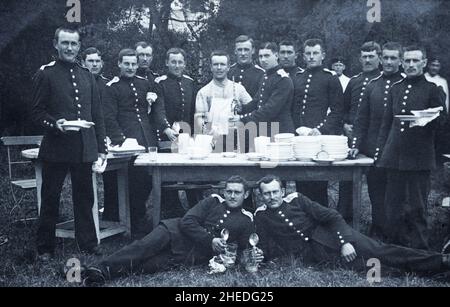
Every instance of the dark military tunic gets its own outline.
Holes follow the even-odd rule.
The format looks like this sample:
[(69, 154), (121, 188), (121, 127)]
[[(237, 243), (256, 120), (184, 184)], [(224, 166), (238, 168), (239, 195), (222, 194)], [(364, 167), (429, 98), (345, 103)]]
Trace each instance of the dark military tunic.
[(145, 79), (138, 77), (129, 78), (125, 77), (116, 78), (109, 82), (103, 98), (103, 102), (105, 113), (105, 121), (107, 133), (111, 140), (112, 144), (121, 144), (127, 138), (135, 138), (140, 145), (146, 147), (155, 146), (156, 139), (152, 129), (148, 108), (149, 105), (146, 99), (147, 93), (156, 91), (154, 85)]
[(434, 139), (435, 133), (445, 112), (441, 112), (440, 117), (423, 127), (409, 127), (409, 123), (394, 116), (411, 114), (411, 110), (421, 110), (433, 107), (444, 106), (444, 101), (437, 86), (429, 82), (422, 75), (414, 78), (406, 78), (393, 85), (389, 93), (386, 110), (381, 127), (375, 157), (378, 166), (387, 168), (387, 180), (385, 200), (385, 205), (387, 209), (385, 227), (389, 242), (419, 248), (428, 249), (428, 230), (426, 216), (427, 205), (430, 183), (430, 171), (436, 166)]
[(259, 88), (261, 83), (264, 76), (264, 70), (260, 67), (256, 65), (251, 64), (241, 65), (237, 63), (232, 65), (228, 74), (228, 79), (234, 81), (243, 85), (252, 98), (254, 98)]
[(409, 127), (409, 122), (403, 121), (393, 116), (398, 115), (411, 115), (411, 110), (420, 110), (442, 106), (445, 110), (444, 102), (437, 86), (429, 82), (422, 76), (410, 79), (406, 78), (394, 85), (389, 94), (387, 107), (379, 135), (378, 142), (377, 153), (375, 159), (380, 158), (378, 165), (383, 167), (401, 170), (430, 170), (434, 168), (436, 164), (435, 159), (435, 154), (434, 135), (436, 130), (445, 116), (445, 111), (441, 113), (440, 117), (424, 127)]
[(206, 263), (214, 254), (212, 247), (212, 239), (221, 237), (220, 232), (226, 227), (230, 235), (227, 243), (237, 243), (240, 251), (247, 248), (250, 234), (254, 232), (253, 215), (241, 208), (229, 208), (222, 197), (214, 194), (200, 202), (188, 211), (183, 218), (176, 218), (162, 221), (154, 230), (142, 239), (126, 246), (116, 253), (101, 262), (101, 266), (106, 269), (113, 276), (118, 275), (131, 269), (151, 273), (159, 269), (163, 269), (172, 264), (191, 264)]
[(367, 86), (371, 80), (379, 77), (381, 73), (378, 69), (376, 69), (370, 72), (363, 72), (357, 75), (352, 77), (349, 82), (344, 93), (344, 123), (353, 125), (355, 120), (358, 109), (365, 95), (365, 91)]
[[(272, 132), (271, 123), (279, 123), (279, 132), (284, 133), (294, 133), (294, 128), (290, 112), (293, 95), (293, 86), (292, 81), (284, 70), (277, 66), (267, 71), (263, 79), (257, 94), (254, 96), (252, 101), (247, 104), (243, 105), (241, 121), (245, 124), (249, 122), (253, 122), (257, 124), (262, 123), (268, 123), (268, 135), (270, 136)], [(258, 134), (265, 132), (261, 130)]]
[(111, 82), (110, 81), (110, 80), (102, 75), (94, 75), (96, 81), (100, 96), (100, 100), (103, 101), (103, 98), (102, 100), (105, 91), (107, 87), (107, 83)]
[(159, 91), (160, 95), (159, 99), (155, 104), (153, 116), (156, 118), (157, 130), (157, 137), (159, 141), (166, 141), (168, 140), (167, 136), (163, 133), (166, 128), (171, 128), (174, 122), (183, 122), (189, 125), (191, 133), (193, 132), (193, 128), (196, 91), (193, 79), (185, 75), (180, 78), (170, 73), (157, 78), (154, 80), (159, 86)]
[[(303, 126), (311, 128), (316, 128), (323, 134), (336, 134), (341, 132), (342, 122), (343, 98), (342, 88), (339, 79), (330, 71), (322, 67), (316, 67), (311, 69), (308, 69), (293, 76), (295, 93), (294, 94), (294, 101), (292, 107), (292, 116), (295, 128)], [(331, 112), (327, 115), (329, 108)]]
[[(33, 120), (45, 129), (45, 134), (40, 147), (39, 158), (50, 162), (72, 162), (76, 163), (97, 161), (98, 153), (106, 153), (105, 129), (102, 110), (100, 102), (99, 93), (94, 77), (88, 70), (75, 63), (69, 63), (58, 60), (43, 66), (37, 73), (34, 80), (33, 95)], [(57, 129), (56, 121), (63, 118), (67, 120), (84, 120), (95, 123), (95, 126), (89, 129), (82, 129), (78, 132), (69, 131), (64, 134)]]
[(356, 269), (367, 270), (366, 261), (371, 258), (378, 258), (382, 264), (408, 271), (432, 272), (436, 273), (444, 270), (442, 262), (442, 255), (438, 253), (408, 248), (376, 241), (356, 231), (346, 224), (337, 211), (322, 206), (297, 193), (287, 196), (279, 208), (271, 209), (264, 205), (255, 212), (255, 219), (256, 229), (260, 239), (259, 246), (263, 251), (267, 260), (276, 255), (271, 251), (276, 251), (275, 247), (280, 249), (283, 254), (295, 254), (301, 256), (306, 261), (311, 261), (316, 263), (333, 262), (339, 261), (341, 257), (341, 247), (347, 243), (351, 243), (355, 247), (357, 258), (349, 265)]
[[(38, 124), (44, 127), (45, 133), (39, 152), (39, 157), (42, 161), (42, 202), (37, 233), (37, 249), (39, 254), (53, 253), (56, 245), (55, 232), (62, 187), (68, 171), (71, 175), (75, 223), (75, 235), (79, 249), (90, 252), (97, 244), (97, 240), (92, 212), (94, 197), (92, 182), (92, 162), (97, 160), (99, 153), (106, 153), (106, 144), (105, 129), (99, 93), (94, 77), (88, 70), (75, 63), (70, 63), (59, 60), (42, 67), (37, 73), (34, 80), (33, 95), (33, 120)], [(60, 132), (55, 122), (60, 119), (73, 120), (84, 120), (95, 123), (94, 127), (72, 131)]]
[(387, 108), (389, 91), (393, 84), (403, 79), (405, 77), (399, 72), (391, 75), (382, 74), (378, 77), (370, 81), (362, 98), (361, 104), (356, 117), (353, 131), (352, 148), (358, 148), (363, 154), (373, 158), (376, 152), (378, 135), (381, 127), (382, 118), (384, 113)]

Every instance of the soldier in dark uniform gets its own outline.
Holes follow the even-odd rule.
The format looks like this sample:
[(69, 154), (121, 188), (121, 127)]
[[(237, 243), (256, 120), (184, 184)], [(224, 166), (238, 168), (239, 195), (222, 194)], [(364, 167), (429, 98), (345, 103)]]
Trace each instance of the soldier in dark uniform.
[(256, 230), (260, 238), (259, 246), (263, 251), (267, 260), (279, 255), (288, 254), (298, 255), (306, 262), (311, 262), (317, 264), (333, 264), (340, 263), (351, 268), (362, 270), (367, 270), (366, 261), (372, 258), (377, 258), (384, 265), (407, 271), (434, 274), (450, 270), (450, 255), (409, 248), (380, 242), (367, 237), (351, 228), (336, 210), (324, 207), (299, 193), (295, 193), (283, 198), (282, 189), (280, 179), (274, 176), (265, 176), (258, 183), (265, 204), (257, 209), (255, 213), (255, 222)]
[[(94, 77), (89, 71), (76, 63), (76, 57), (80, 49), (80, 36), (78, 31), (64, 28), (59, 28), (55, 33), (54, 46), (58, 52), (58, 60), (42, 67), (35, 76), (33, 90), (33, 120), (45, 128), (45, 134), (40, 147), (39, 158), (42, 162), (42, 203), (37, 234), (37, 248), (40, 259), (47, 260), (52, 256), (55, 246), (55, 230), (62, 187), (67, 171), (71, 173), (74, 210), (76, 239), (80, 250), (88, 252), (96, 252), (97, 240), (92, 211), (94, 199), (91, 164), (99, 158), (106, 160), (106, 143), (104, 122), (98, 91)], [(88, 129), (83, 128), (78, 131), (66, 131), (62, 124), (67, 120), (83, 120), (95, 122), (95, 126)]]
[[(292, 76), (294, 83), (294, 101), (292, 105), (292, 116), (295, 128), (304, 127), (313, 128), (311, 135), (328, 135), (339, 134), (342, 126), (342, 119), (343, 97), (342, 88), (339, 79), (329, 70), (322, 66), (325, 56), (324, 43), (319, 39), (311, 39), (304, 42), (304, 59), (308, 66), (305, 71)], [(323, 205), (328, 207), (327, 181), (317, 182), (297, 182), (297, 190)]]
[[(158, 100), (155, 104), (153, 115), (157, 126), (156, 131), (160, 150), (168, 152), (171, 152), (171, 144), (177, 140), (179, 133), (193, 133), (194, 115), (196, 91), (194, 80), (190, 77), (184, 74), (186, 65), (186, 54), (184, 50), (179, 48), (170, 48), (166, 54), (166, 65), (168, 68), (168, 73), (156, 78), (155, 81), (158, 85), (160, 96)], [(162, 202), (172, 204), (178, 202), (178, 194), (168, 191), (163, 191)], [(194, 191), (185, 191), (189, 204), (196, 204), (201, 194)]]
[[(116, 77), (109, 82), (103, 98), (103, 103), (105, 115), (105, 121), (107, 134), (111, 140), (112, 145), (121, 145), (127, 137), (136, 139), (139, 144), (147, 149), (149, 146), (156, 146), (156, 138), (154, 134), (149, 113), (149, 103), (147, 100), (147, 94), (156, 92), (158, 90), (149, 81), (141, 77), (136, 76), (137, 62), (137, 56), (135, 51), (131, 49), (124, 49), (119, 54), (119, 60), (118, 65), (120, 69), (120, 77)], [(151, 191), (151, 179), (146, 169), (141, 167), (134, 167), (132, 161), (129, 168), (129, 179), (131, 215), (131, 233), (134, 238), (139, 238), (146, 234), (148, 230), (145, 224), (146, 201)]]
[(295, 43), (291, 41), (285, 40), (279, 43), (279, 62), (284, 71), (288, 73), (292, 79), (297, 73), (302, 73), (304, 70), (298, 66), (297, 66), (296, 62), (297, 58), (297, 51)]
[[(184, 74), (186, 63), (186, 55), (185, 51), (179, 48), (170, 48), (166, 54), (166, 65), (168, 68), (168, 73), (156, 78), (155, 81), (159, 86), (160, 95), (160, 100), (155, 106), (155, 114), (158, 127), (157, 133), (158, 141), (167, 141), (174, 142), (177, 138), (178, 134), (185, 132), (192, 134), (194, 117), (196, 89), (194, 82), (192, 78)], [(186, 130), (186, 125), (189, 125), (190, 130)]]
[[(85, 283), (102, 282), (108, 279), (133, 272), (142, 273), (151, 273), (167, 269), (176, 264), (192, 265), (205, 263), (216, 254), (223, 253), (228, 243), (238, 243), (238, 251), (242, 251), (248, 247), (249, 236), (254, 232), (253, 217), (251, 213), (242, 209), (242, 203), (249, 195), (248, 187), (246, 181), (239, 176), (232, 176), (226, 182), (224, 193), (225, 199), (218, 195), (214, 194), (198, 203), (185, 214), (183, 218), (164, 220), (150, 233), (142, 239), (124, 247), (120, 250), (102, 261), (96, 266), (87, 269), (85, 275)], [(229, 237), (225, 242), (221, 235), (222, 229), (228, 229)]]
[[(379, 66), (380, 62), (381, 47), (378, 43), (371, 41), (363, 44), (360, 49), (360, 62), (362, 66), (362, 72), (359, 74), (351, 78), (344, 94), (344, 134), (349, 138), (349, 147), (353, 138), (353, 128), (357, 112), (365, 95), (366, 88), (370, 81), (380, 76)], [(347, 223), (351, 224), (353, 218), (352, 203), (352, 182), (339, 182), (339, 193), (338, 210), (343, 216)]]
[[(389, 242), (424, 249), (428, 249), (428, 233), (426, 216), (427, 208), (427, 202), (430, 186), (430, 171), (436, 166), (435, 155), (434, 136), (436, 130), (445, 118), (445, 104), (439, 89), (436, 85), (427, 81), (423, 74), (427, 62), (425, 49), (417, 46), (404, 47), (402, 64), (407, 77), (392, 86), (387, 101), (387, 108), (384, 114), (376, 149), (375, 158), (377, 166), (387, 168), (387, 179), (385, 200), (386, 216), (385, 230)], [(408, 115), (413, 110), (421, 110), (434, 107), (443, 107), (444, 110), (438, 118), (424, 125), (416, 121), (408, 122), (394, 116), (401, 115)]]
[[(238, 108), (238, 113), (241, 114), (241, 121), (245, 124), (249, 122), (254, 122), (258, 127), (258, 135), (263, 135), (272, 136), (278, 133), (277, 129), (272, 129), (272, 124), (276, 122), (279, 126), (279, 132), (283, 133), (294, 133), (294, 128), (290, 112), (293, 95), (293, 84), (287, 73), (278, 65), (278, 46), (274, 43), (267, 42), (263, 44), (259, 51), (259, 55), (260, 63), (266, 72), (256, 95), (254, 96), (252, 101), (244, 105), (240, 104)], [(261, 123), (267, 123), (267, 134), (263, 131)]]
[[(383, 46), (381, 60), (383, 68), (382, 74), (368, 83), (356, 117), (353, 132), (353, 136), (350, 154), (351, 157), (356, 157), (359, 152), (371, 158), (375, 157), (377, 140), (384, 112), (387, 108), (388, 97), (389, 91), (393, 84), (405, 78), (399, 70), (401, 64), (402, 48), (401, 44), (389, 42)], [(386, 185), (386, 170), (380, 167), (372, 167), (366, 175), (369, 195), (371, 201), (372, 211), (372, 225), (369, 234), (376, 237), (384, 238), (382, 226), (385, 220), (385, 215), (384, 200)]]
[(159, 75), (150, 68), (153, 60), (153, 47), (151, 44), (142, 41), (135, 44), (135, 48), (138, 58), (138, 68), (136, 74), (138, 76), (146, 79), (153, 83), (154, 81)]
[(261, 83), (264, 76), (264, 70), (260, 67), (253, 64), (253, 56), (255, 52), (255, 47), (253, 39), (245, 35), (241, 35), (235, 39), (235, 52), (237, 63), (233, 64), (230, 68), (228, 75), (228, 79), (243, 85), (251, 97), (255, 98), (256, 93), (259, 89)]
[[(104, 208), (102, 216), (102, 220), (113, 221), (119, 221), (118, 201), (117, 178), (117, 171), (109, 171), (104, 173), (103, 172), (104, 200), (103, 204)], [(101, 74), (104, 64), (102, 57), (102, 53), (95, 47), (89, 47), (82, 52), (83, 65), (94, 75), (100, 95), (100, 99), (102, 102), (102, 97), (107, 87), (107, 84), (110, 80), (105, 77)]]

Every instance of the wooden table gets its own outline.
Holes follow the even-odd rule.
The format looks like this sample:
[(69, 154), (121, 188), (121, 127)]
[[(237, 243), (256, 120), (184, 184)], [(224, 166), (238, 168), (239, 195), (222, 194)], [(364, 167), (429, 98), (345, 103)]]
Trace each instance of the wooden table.
[[(130, 216), (128, 188), (128, 164), (132, 157), (115, 157), (110, 154), (106, 157), (108, 158), (106, 171), (110, 171), (117, 170), (118, 184), (119, 222), (113, 222), (99, 221), (98, 210), (97, 179), (97, 175), (93, 172), (92, 177), (94, 192), (94, 196), (93, 215), (98, 241), (107, 237), (121, 233), (124, 233), (128, 236), (130, 236)], [(42, 166), (38, 158), (39, 148), (35, 148), (22, 151), (22, 156), (33, 160), (34, 164), (36, 178), (37, 192), (37, 200), (38, 212), (40, 212), (41, 202), (42, 174)], [(56, 236), (66, 238), (74, 238), (74, 230), (73, 220), (68, 222), (58, 223), (56, 231)]]
[(148, 171), (152, 176), (153, 189), (152, 193), (153, 215), (153, 225), (157, 226), (160, 220), (161, 204), (161, 185), (165, 182), (214, 182), (225, 180), (233, 175), (241, 175), (251, 181), (257, 181), (262, 177), (269, 174), (277, 175), (284, 180), (307, 181), (353, 181), (353, 225), (355, 229), (359, 229), (359, 225), (361, 201), (362, 179), (363, 171), (374, 163), (373, 159), (360, 155), (357, 159), (334, 162), (330, 165), (320, 165), (314, 162), (293, 161), (285, 162), (248, 161), (243, 153), (234, 158), (225, 158), (220, 154), (212, 154), (205, 160), (192, 160), (186, 155), (171, 153), (158, 153), (157, 161), (151, 161), (148, 154), (140, 154), (135, 161), (136, 166), (148, 167)]

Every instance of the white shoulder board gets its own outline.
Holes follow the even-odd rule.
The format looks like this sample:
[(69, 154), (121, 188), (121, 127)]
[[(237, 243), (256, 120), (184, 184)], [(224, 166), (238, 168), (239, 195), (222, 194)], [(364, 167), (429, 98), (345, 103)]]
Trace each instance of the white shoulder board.
[(40, 70), (43, 70), (48, 67), (54, 66), (56, 63), (56, 61), (53, 61), (45, 65), (42, 65), (40, 68)]
[(351, 77), (350, 79), (356, 78), (360, 76), (361, 74), (362, 76), (362, 72), (358, 74)]
[(283, 200), (287, 203), (289, 203), (293, 201), (295, 199), (299, 197), (299, 195), (296, 191), (295, 193), (290, 194), (286, 196)]
[(155, 82), (159, 84), (160, 82), (165, 80), (167, 79), (167, 75), (162, 75), (162, 76), (155, 78)]
[(401, 75), (404, 79), (405, 78), (408, 76), (403, 72), (402, 71)]
[(111, 85), (120, 81), (120, 78), (116, 76), (111, 80), (111, 81), (107, 83), (107, 86), (111, 86)]
[(218, 199), (220, 203), (221, 203), (225, 202), (225, 198), (224, 200), (220, 195), (216, 194), (212, 194), (211, 197)]
[(241, 211), (244, 215), (248, 216), (251, 220), (253, 223), (253, 214), (251, 212), (244, 210), (246, 209), (241, 209)]
[(261, 212), (267, 210), (267, 205), (264, 205), (260, 206), (256, 209), (254, 214), (255, 214), (256, 216), (257, 212)]
[(194, 81), (192, 77), (191, 79), (191, 77), (187, 75), (184, 75), (182, 76), (192, 81)]
[(289, 77), (289, 74), (284, 71), (284, 69), (279, 69), (277, 72), (278, 76), (279, 74), (282, 78), (286, 77)]
[(333, 75), (336, 75), (336, 72), (328, 69), (327, 68), (323, 68), (323, 71), (330, 73)]

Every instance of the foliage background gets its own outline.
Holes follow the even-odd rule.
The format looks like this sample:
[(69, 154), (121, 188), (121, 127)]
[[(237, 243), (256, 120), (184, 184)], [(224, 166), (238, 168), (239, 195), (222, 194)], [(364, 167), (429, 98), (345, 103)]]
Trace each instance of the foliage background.
[[(171, 13), (171, 0), (81, 0), (81, 21), (79, 25), (83, 35), (83, 49), (89, 46), (97, 46), (104, 54), (105, 65), (104, 74), (110, 78), (116, 74), (116, 55), (121, 48), (132, 46), (139, 40), (150, 40), (155, 46), (154, 70), (164, 72), (164, 54), (167, 49), (174, 46), (185, 48), (189, 55), (188, 73), (202, 84), (209, 79), (208, 65), (202, 59), (214, 49), (222, 48), (232, 52), (234, 38), (241, 34), (247, 34), (255, 38), (257, 42), (292, 39), (300, 45), (307, 38), (318, 37), (325, 40), (329, 59), (337, 55), (343, 56), (348, 62), (346, 75), (359, 73), (358, 48), (364, 41), (375, 40), (382, 44), (393, 39), (402, 43), (420, 42), (426, 46), (431, 56), (441, 56), (443, 69), (440, 74), (449, 79), (450, 59), (446, 56), (450, 46), (450, 1), (438, 0), (381, 0), (381, 23), (369, 23), (365, 17), (369, 8), (366, 0), (216, 0), (178, 0), (184, 3), (185, 13), (193, 12), (209, 14), (210, 18), (199, 18), (197, 22), (189, 22), (189, 30), (184, 33), (171, 31), (170, 25), (176, 18)], [(39, 129), (31, 125), (28, 116), (32, 76), (40, 66), (51, 61), (55, 54), (52, 44), (55, 29), (66, 22), (66, 0), (42, 0), (38, 1), (16, 0), (1, 0), (0, 8), (0, 133), (13, 135), (40, 133)], [(138, 21), (142, 18), (148, 18), (151, 24), (147, 27)], [(299, 66), (304, 64), (299, 60)]]

